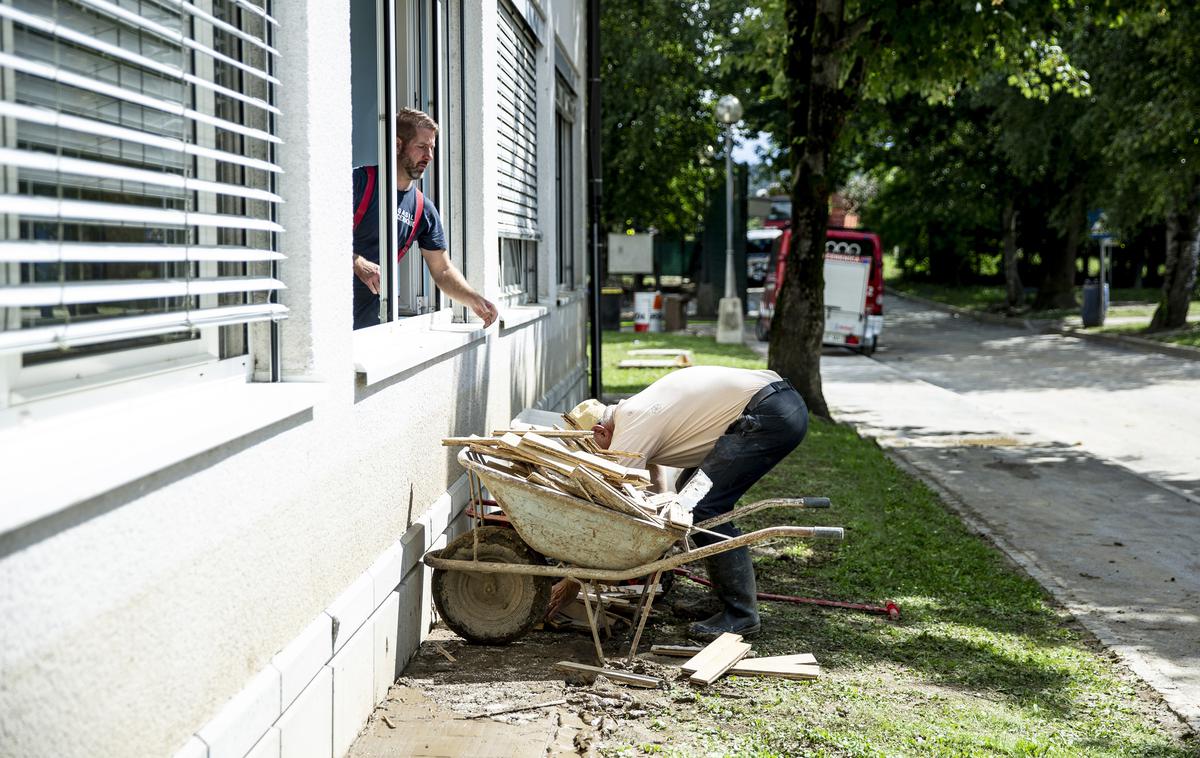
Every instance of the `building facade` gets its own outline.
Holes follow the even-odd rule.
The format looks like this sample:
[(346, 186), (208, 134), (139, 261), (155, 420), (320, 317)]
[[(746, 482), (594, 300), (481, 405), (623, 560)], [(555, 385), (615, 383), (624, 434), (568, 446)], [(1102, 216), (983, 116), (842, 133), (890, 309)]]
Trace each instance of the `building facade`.
[[(528, 408), (565, 410), (587, 393), (584, 240), (585, 8), (571, 0), (7, 0), (0, 7), (0, 528), (0, 756), (342, 756), (433, 622), (423, 555), (463, 529), (467, 482), (443, 436), (490, 432)], [(500, 322), (488, 328), (436, 290), (420, 256), (387, 257), (381, 325), (351, 330), (352, 166), (379, 163), (383, 199), (396, 180), (391, 174), (392, 114), (401, 106), (421, 107), (439, 122), (438, 151), (420, 187), (441, 211), (451, 258), (472, 286), (500, 306)]]

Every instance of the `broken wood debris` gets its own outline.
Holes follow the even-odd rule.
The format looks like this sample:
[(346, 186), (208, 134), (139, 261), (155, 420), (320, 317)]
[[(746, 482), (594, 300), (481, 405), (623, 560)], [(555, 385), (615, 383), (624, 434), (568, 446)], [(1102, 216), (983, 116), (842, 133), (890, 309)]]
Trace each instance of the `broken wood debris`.
[(675, 527), (684, 529), (691, 525), (690, 514), (682, 514), (673, 494), (658, 494), (648, 491), (651, 483), (649, 470), (622, 465), (613, 459), (617, 454), (636, 459), (640, 454), (605, 451), (597, 446), (590, 431), (528, 426), (520, 428), (498, 429), (489, 437), (474, 435), (442, 438), (443, 446), (467, 446), (484, 465), (539, 486), (619, 512), (657, 528)]
[(537, 709), (565, 704), (567, 703), (567, 699), (558, 699), (541, 703), (522, 705), (507, 707), (477, 713), (465, 716), (466, 719), (473, 719)]
[(731, 633), (724, 633), (681, 666), (682, 670), (691, 674), (689, 681), (695, 684), (710, 684), (721, 676), (750, 652), (751, 645), (742, 641), (742, 636)]
[(820, 668), (812, 654), (795, 654), (742, 660), (733, 665), (727, 673), (740, 676), (769, 676), (792, 679), (817, 679), (820, 673)]
[(740, 635), (725, 633), (705, 647), (682, 645), (652, 645), (650, 652), (655, 655), (689, 658), (681, 666), (681, 670), (690, 675), (688, 680), (694, 684), (707, 685), (724, 675), (749, 676), (762, 676), (801, 680), (819, 678), (820, 668), (814, 655), (807, 653), (777, 656), (755, 657), (749, 644), (743, 642)]
[(561, 661), (555, 664), (555, 668), (570, 674), (582, 674), (591, 676), (602, 675), (613, 681), (634, 686), (648, 688), (658, 688), (662, 686), (663, 680), (657, 677), (637, 674), (609, 668), (605, 668), (568, 661)]

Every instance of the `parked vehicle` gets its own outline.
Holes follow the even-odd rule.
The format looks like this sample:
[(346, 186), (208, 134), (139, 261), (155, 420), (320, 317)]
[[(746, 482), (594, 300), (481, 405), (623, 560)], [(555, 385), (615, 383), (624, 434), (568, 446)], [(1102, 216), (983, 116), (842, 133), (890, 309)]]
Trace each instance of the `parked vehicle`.
[[(823, 344), (849, 347), (870, 356), (876, 348), (883, 327), (883, 279), (882, 248), (878, 234), (866, 231), (832, 228), (827, 231), (824, 277), (825, 281), (824, 300), (826, 314)], [(785, 227), (773, 245), (773, 264), (768, 272), (755, 332), (760, 340), (768, 340), (775, 308), (779, 283), (783, 281), (786, 255), (792, 230)]]

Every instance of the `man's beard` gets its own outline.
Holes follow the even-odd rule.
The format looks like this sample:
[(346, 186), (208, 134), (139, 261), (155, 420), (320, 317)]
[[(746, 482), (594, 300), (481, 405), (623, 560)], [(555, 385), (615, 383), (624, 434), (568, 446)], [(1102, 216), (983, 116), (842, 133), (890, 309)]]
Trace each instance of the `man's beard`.
[(416, 163), (410, 163), (405, 160), (403, 167), (406, 174), (413, 180), (419, 180), (423, 175), (425, 168)]

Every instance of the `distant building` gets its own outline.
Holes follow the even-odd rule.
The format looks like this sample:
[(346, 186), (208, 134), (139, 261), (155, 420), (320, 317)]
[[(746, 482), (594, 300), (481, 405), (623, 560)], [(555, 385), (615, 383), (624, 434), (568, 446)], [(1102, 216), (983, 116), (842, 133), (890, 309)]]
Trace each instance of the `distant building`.
[[(855, 229), (859, 228), (860, 221), (857, 212), (850, 200), (842, 195), (835, 193), (830, 196), (828, 226)], [(785, 194), (770, 197), (771, 203), (770, 210), (764, 221), (764, 226), (769, 228), (786, 226), (790, 224), (791, 216), (791, 198)]]

